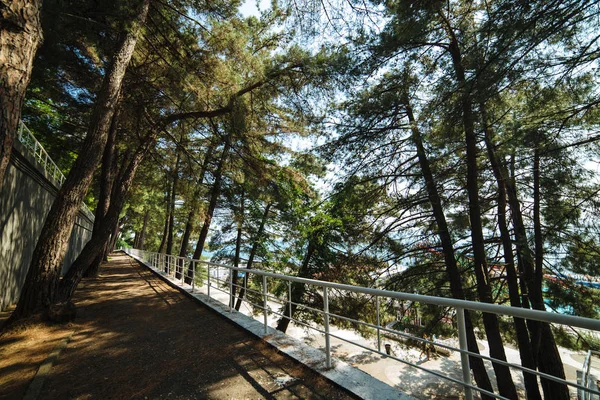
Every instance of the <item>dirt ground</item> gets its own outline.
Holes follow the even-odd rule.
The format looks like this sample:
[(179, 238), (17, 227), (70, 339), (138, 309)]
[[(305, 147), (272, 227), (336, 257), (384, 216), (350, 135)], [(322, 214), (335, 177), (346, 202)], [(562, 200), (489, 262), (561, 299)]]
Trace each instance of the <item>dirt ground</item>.
[(42, 390), (41, 399), (127, 399), (131, 398), (154, 399), (342, 399), (353, 398), (350, 394), (223, 318), (213, 311), (193, 301), (168, 285), (126, 255), (114, 254), (111, 262), (101, 267), (99, 278), (84, 280), (76, 293), (77, 319), (72, 324), (50, 326), (32, 321), (28, 327), (5, 332), (0, 337), (0, 399), (21, 399), (40, 364), (58, 343), (73, 332), (72, 339), (60, 356)]

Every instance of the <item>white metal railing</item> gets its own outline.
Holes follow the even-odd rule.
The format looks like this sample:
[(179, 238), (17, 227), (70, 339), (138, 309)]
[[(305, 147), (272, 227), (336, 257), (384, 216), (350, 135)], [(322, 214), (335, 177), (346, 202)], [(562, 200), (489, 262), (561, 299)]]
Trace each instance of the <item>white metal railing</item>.
[[(17, 132), (17, 139), (30, 153), (33, 157), (35, 161), (39, 163), (43, 168), (46, 175), (51, 177), (57, 184), (59, 189), (62, 186), (66, 178), (58, 166), (54, 162), (43, 147), (23, 122), (19, 120), (19, 126)], [(94, 219), (94, 215), (85, 204), (82, 204), (82, 210), (89, 218)]]
[(600, 397), (593, 391), (598, 389), (598, 377), (594, 376), (590, 373), (592, 362), (592, 355), (600, 355), (600, 352), (589, 350), (584, 361), (583, 367), (582, 369), (581, 384), (591, 391), (584, 391), (580, 390), (578, 394), (581, 400), (596, 400)]
[[(468, 356), (476, 357), (528, 373), (573, 387), (579, 391), (597, 396), (600, 392), (590, 387), (582, 380), (581, 384), (564, 380), (529, 368), (468, 351), (467, 346), (465, 322), (465, 310), (483, 312), (569, 326), (600, 332), (600, 321), (593, 319), (534, 310), (469, 301), (414, 294), (341, 284), (273, 273), (261, 270), (241, 268), (187, 258), (135, 249), (124, 249), (130, 255), (164, 275), (171, 276), (180, 286), (185, 287), (186, 281), (192, 292), (197, 287), (206, 285), (207, 294), (211, 298), (211, 288), (227, 294), (229, 300), (226, 304), (231, 312), (234, 301), (233, 288), (246, 290), (246, 296), (243, 301), (262, 311), (265, 333), (268, 332), (267, 318), (269, 314), (287, 318), (283, 313), (275, 311), (268, 306), (268, 300), (273, 301), (291, 310), (292, 305), (321, 314), (323, 321), (323, 327), (316, 327), (296, 319), (290, 319), (295, 323), (315, 330), (325, 335), (326, 366), (331, 367), (331, 350), (330, 339), (335, 338), (408, 365), (464, 387), (465, 398), (473, 400), (473, 391), (501, 399), (505, 398), (473, 385)], [(381, 298), (416, 302), (456, 309), (459, 348), (417, 337), (382, 325), (379, 319)], [(462, 380), (455, 378), (383, 352), (381, 348), (381, 332), (391, 334), (460, 353), (462, 373)], [(373, 324), (329, 312), (329, 301), (332, 289), (372, 296), (376, 302), (377, 323)], [(336, 319), (358, 324), (376, 331), (377, 337), (377, 347), (372, 347), (361, 344), (330, 332), (330, 321)], [(292, 282), (313, 286), (322, 292), (323, 309), (317, 309), (304, 304), (293, 303), (291, 299)], [(233, 283), (233, 270), (262, 277), (259, 291), (246, 286), (247, 279), (243, 279), (243, 285)], [(287, 296), (278, 297), (269, 292), (269, 280), (287, 282)], [(252, 302), (247, 296), (248, 292), (262, 299), (262, 304)], [(589, 361), (586, 365), (589, 377)]]

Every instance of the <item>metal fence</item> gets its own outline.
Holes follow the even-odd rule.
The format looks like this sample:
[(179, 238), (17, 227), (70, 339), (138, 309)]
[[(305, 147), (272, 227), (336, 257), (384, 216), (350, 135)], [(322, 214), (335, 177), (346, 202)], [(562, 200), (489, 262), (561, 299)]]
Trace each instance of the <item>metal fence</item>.
[[(261, 312), (266, 334), (269, 328), (267, 320), (269, 314), (287, 318), (282, 312), (288, 306), (291, 314), (292, 305), (317, 313), (323, 323), (316, 327), (294, 318), (290, 319), (295, 323), (316, 330), (325, 336), (326, 367), (331, 368), (331, 338), (335, 338), (372, 352), (392, 359), (459, 385), (463, 387), (465, 398), (472, 399), (475, 392), (501, 399), (505, 397), (479, 388), (473, 384), (469, 363), (469, 356), (476, 357), (535, 375), (542, 379), (552, 380), (576, 388), (579, 393), (596, 396), (600, 395), (597, 387), (582, 379), (580, 383), (571, 382), (515, 364), (468, 351), (467, 346), (465, 322), (465, 311), (485, 312), (494, 314), (540, 321), (600, 332), (600, 321), (593, 319), (506, 306), (376, 289), (296, 277), (252, 269), (240, 268), (214, 263), (135, 249), (125, 249), (127, 253), (159, 272), (170, 277), (181, 286), (193, 291), (200, 286), (206, 287), (208, 297), (215, 290), (226, 293), (229, 299), (227, 306), (232, 312), (234, 302), (233, 289), (243, 289), (248, 295), (243, 299)], [(439, 342), (435, 342), (384, 326), (380, 320), (380, 308), (383, 301), (398, 300), (416, 302), (450, 308), (456, 311), (459, 348)], [(462, 380), (408, 361), (382, 351), (382, 338), (383, 334), (396, 336), (421, 342), (424, 346), (431, 345), (460, 353), (462, 373)], [(376, 306), (376, 324), (329, 312), (329, 308), (332, 291), (360, 294), (374, 298)], [(349, 322), (373, 330), (377, 338), (377, 347), (369, 347), (330, 332), (330, 324), (335, 320)], [(322, 308), (314, 308), (307, 305), (292, 302), (292, 286), (294, 282), (306, 285), (321, 293), (322, 299)], [(259, 285), (248, 286), (249, 279), (242, 279), (242, 284), (234, 284), (234, 273), (252, 274)], [(275, 296), (268, 288), (275, 281), (287, 285), (286, 294)], [(279, 311), (273, 310), (267, 302), (275, 302), (283, 307)], [(589, 376), (589, 356), (585, 367)]]
[[(20, 121), (17, 133), (17, 139), (30, 153), (36, 162), (40, 164), (47, 176), (51, 177), (57, 183), (58, 189), (62, 186), (66, 178), (58, 166), (54, 162), (43, 147), (37, 140), (32, 133), (22, 121)], [(94, 220), (94, 215), (84, 203), (82, 206), (82, 210), (90, 219)]]

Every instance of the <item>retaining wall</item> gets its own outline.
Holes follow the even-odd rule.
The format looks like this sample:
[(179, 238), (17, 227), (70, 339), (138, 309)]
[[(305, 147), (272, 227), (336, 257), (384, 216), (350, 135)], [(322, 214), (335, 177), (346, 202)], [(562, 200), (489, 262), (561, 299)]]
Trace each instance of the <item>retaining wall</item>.
[[(10, 163), (0, 192), (0, 310), (4, 310), (10, 305), (17, 302), (38, 237), (58, 189), (59, 185), (18, 141), (15, 141)], [(62, 270), (63, 275), (87, 242), (91, 237), (93, 225), (93, 217), (80, 209), (72, 232)]]

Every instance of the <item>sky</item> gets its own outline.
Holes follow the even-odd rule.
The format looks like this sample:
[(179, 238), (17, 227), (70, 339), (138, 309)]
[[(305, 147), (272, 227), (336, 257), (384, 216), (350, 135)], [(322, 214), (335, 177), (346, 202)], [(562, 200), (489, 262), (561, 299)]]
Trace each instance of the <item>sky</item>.
[[(240, 14), (245, 17), (254, 16), (259, 16), (261, 11), (266, 10), (264, 9), (270, 8), (270, 0), (245, 0), (239, 9)], [(260, 5), (257, 8), (257, 2)]]

